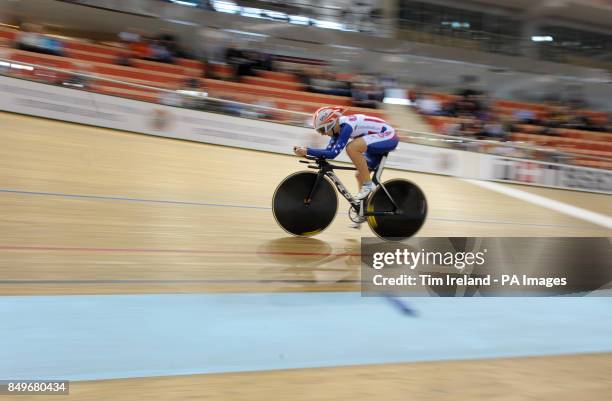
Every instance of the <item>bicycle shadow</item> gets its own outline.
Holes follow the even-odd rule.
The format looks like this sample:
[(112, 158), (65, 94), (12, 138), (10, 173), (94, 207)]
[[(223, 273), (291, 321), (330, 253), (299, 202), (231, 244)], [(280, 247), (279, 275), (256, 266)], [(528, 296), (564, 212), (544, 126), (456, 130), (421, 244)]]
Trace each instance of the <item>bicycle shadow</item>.
[(289, 285), (306, 287), (310, 290), (316, 290), (316, 286), (332, 285), (336, 284), (347, 285), (359, 285), (360, 248), (359, 241), (347, 241), (347, 245), (333, 246), (327, 242), (319, 239), (304, 237), (284, 237), (267, 241), (258, 248), (258, 258), (269, 264), (263, 269), (266, 277), (271, 275), (277, 278), (279, 283), (285, 283)]

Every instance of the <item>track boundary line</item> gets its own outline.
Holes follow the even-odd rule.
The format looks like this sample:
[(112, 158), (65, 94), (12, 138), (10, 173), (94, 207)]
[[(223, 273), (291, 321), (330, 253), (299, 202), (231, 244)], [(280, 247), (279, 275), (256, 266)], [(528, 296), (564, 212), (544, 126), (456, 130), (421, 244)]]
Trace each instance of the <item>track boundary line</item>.
[[(208, 202), (169, 200), (131, 197), (104, 195), (75, 194), (56, 192), (31, 191), (15, 189), (0, 188), (0, 193), (20, 195), (41, 196), (60, 197), (78, 199), (106, 200), (164, 204), (171, 204), (191, 206), (218, 207), (236, 208), (262, 210), (271, 210), (271, 206), (263, 206), (236, 204)], [(579, 229), (592, 229), (594, 228), (573, 225), (553, 224), (525, 222), (507, 221), (456, 219), (437, 217), (428, 217), (428, 220), (449, 222), (456, 223), (465, 223), (514, 225), (540, 227), (553, 227)], [(346, 214), (346, 211), (341, 211), (336, 214)]]
[(612, 218), (603, 214), (595, 212), (575, 206), (543, 196), (534, 194), (494, 182), (484, 181), (469, 179), (462, 179), (462, 181), (514, 198), (564, 214), (608, 229), (612, 229)]

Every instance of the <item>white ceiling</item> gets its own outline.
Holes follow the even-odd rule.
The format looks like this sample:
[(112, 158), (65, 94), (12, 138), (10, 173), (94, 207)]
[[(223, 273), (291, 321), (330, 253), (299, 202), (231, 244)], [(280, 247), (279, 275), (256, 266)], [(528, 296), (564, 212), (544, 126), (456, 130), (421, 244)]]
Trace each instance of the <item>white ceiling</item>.
[[(524, 18), (553, 18), (595, 25), (612, 30), (612, 1), (606, 0), (480, 0), (463, 0), (459, 2), (455, 0), (418, 0), (434, 4), (443, 4), (451, 7), (493, 12), (502, 10), (506, 10)], [(309, 4), (315, 7), (338, 7), (342, 9), (359, 9), (356, 3), (368, 4), (374, 8), (387, 6), (393, 2), (381, 0), (288, 0), (287, 3)]]

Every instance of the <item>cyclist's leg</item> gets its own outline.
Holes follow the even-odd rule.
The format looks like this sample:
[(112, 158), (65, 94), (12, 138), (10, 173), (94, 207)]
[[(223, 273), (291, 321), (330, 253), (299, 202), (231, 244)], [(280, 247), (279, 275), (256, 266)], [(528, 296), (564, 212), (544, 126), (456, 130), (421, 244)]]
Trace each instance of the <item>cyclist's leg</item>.
[(380, 137), (377, 135), (366, 136), (367, 148), (365, 155), (368, 163), (368, 167), (372, 170), (375, 170), (378, 166), (383, 156), (397, 147), (399, 141), (397, 135), (393, 134), (388, 137)]
[(358, 184), (358, 188), (361, 188), (365, 182), (369, 181), (370, 177), (367, 160), (364, 154), (367, 149), (367, 145), (364, 139), (364, 137), (360, 137), (353, 140), (347, 145), (346, 150), (349, 157), (357, 169), (356, 176)]
[[(375, 186), (370, 179), (370, 170), (375, 170), (381, 162), (383, 155), (395, 149), (398, 144), (398, 136), (391, 132), (390, 135), (367, 135), (357, 139), (362, 139), (365, 145), (364, 153), (360, 153), (361, 158), (365, 161), (367, 171), (366, 176), (368, 181), (360, 181), (358, 175), (358, 180), (361, 190), (356, 196), (357, 199), (362, 199), (366, 198)], [(359, 228), (362, 222), (352, 222), (350, 227), (355, 228)], [(362, 184), (367, 183), (366, 186)], [(357, 165), (358, 164), (353, 161)]]

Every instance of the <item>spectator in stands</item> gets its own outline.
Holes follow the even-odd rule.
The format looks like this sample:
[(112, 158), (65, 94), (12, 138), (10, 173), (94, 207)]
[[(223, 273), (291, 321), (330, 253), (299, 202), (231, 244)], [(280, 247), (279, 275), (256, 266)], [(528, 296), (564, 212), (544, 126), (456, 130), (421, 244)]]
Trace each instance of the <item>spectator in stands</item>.
[(149, 44), (147, 40), (143, 38), (137, 42), (135, 42), (130, 45), (130, 49), (134, 57), (142, 59), (146, 59), (152, 55), (151, 50)]
[(175, 57), (183, 57), (187, 54), (181, 49), (171, 31), (164, 31), (157, 37), (152, 39), (145, 37), (141, 31), (132, 29), (121, 32), (119, 35), (121, 42), (129, 51), (119, 55), (118, 63), (122, 65), (131, 65), (130, 57), (134, 57), (152, 61), (168, 63), (174, 63)]
[(307, 89), (307, 91), (310, 84), (310, 79), (315, 75), (314, 70), (315, 72), (314, 67), (306, 66), (305, 67), (298, 69), (292, 73), (295, 74), (299, 80)]
[(141, 41), (141, 34), (139, 30), (133, 29), (128, 29), (123, 31), (118, 34), (119, 41), (122, 46), (124, 50), (120, 52), (117, 57), (116, 63), (120, 65), (127, 66), (132, 66), (131, 60), (132, 56), (138, 56), (140, 53), (139, 44)]
[(249, 57), (248, 52), (240, 50), (237, 44), (233, 44), (228, 47), (225, 57), (225, 62), (233, 68), (234, 72), (234, 79), (240, 79), (240, 77), (251, 74), (251, 70), (253, 62)]
[[(384, 92), (381, 91), (379, 87), (373, 85), (369, 85), (365, 84), (367, 85), (363, 85), (362, 94), (365, 95), (365, 100), (358, 102), (361, 107), (378, 108), (384, 97)], [(355, 103), (355, 99), (353, 102)]]
[(416, 95), (416, 107), (419, 112), (425, 115), (442, 115), (442, 108), (439, 102), (433, 97), (426, 93), (420, 93)]
[(459, 115), (465, 115), (477, 118), (479, 114), (483, 111), (482, 105), (477, 98), (477, 94), (470, 91), (465, 91), (463, 96), (455, 102), (454, 112)]
[(141, 38), (141, 33), (139, 30), (133, 29), (130, 28), (119, 33), (118, 37), (121, 43), (129, 47), (130, 44), (140, 42)]
[(571, 123), (574, 117), (568, 107), (561, 105), (551, 108), (544, 120), (544, 125), (549, 128), (567, 128), (571, 126)]
[[(307, 89), (312, 92), (340, 96), (351, 96), (351, 86), (349, 83), (342, 81), (338, 81), (332, 72), (322, 70), (318, 70), (315, 76), (311, 77)], [(365, 95), (366, 100), (370, 99), (367, 93)]]
[(529, 109), (518, 109), (513, 111), (513, 117), (516, 122), (520, 124), (539, 124), (539, 123), (533, 110)]
[(383, 101), (385, 95), (384, 90), (379, 81), (377, 77), (373, 76), (369, 80), (369, 84), (367, 89), (368, 93), (369, 100), (376, 102), (376, 106)]
[(193, 75), (185, 79), (183, 83), (183, 87), (186, 89), (191, 90), (201, 90), (202, 88), (201, 82), (197, 74), (193, 74)]
[(367, 91), (367, 86), (362, 83), (356, 82), (351, 85), (351, 89), (352, 105), (357, 107), (376, 108), (375, 102), (369, 99), (369, 95)]
[(132, 65), (131, 58), (131, 53), (128, 51), (120, 51), (122, 52), (118, 52), (118, 55), (116, 60), (116, 64), (123, 66), (130, 66)]
[(193, 56), (186, 51), (181, 47), (177, 38), (175, 34), (172, 30), (167, 29), (163, 29), (159, 35), (155, 39), (158, 43), (164, 47), (170, 53), (173, 58), (193, 58)]
[(416, 87), (407, 90), (407, 94), (406, 96), (409, 101), (409, 105), (413, 107), (418, 110), (417, 103), (420, 97), (421, 97), (425, 94), (424, 93), (420, 88)]
[(159, 40), (150, 40), (148, 44), (149, 48), (149, 54), (145, 59), (152, 61), (167, 63), (174, 63), (174, 58), (172, 54), (168, 48), (167, 48), (165, 43)]
[(254, 64), (253, 68), (260, 70), (264, 70), (268, 71), (272, 70), (273, 63), (273, 59), (271, 55), (267, 53), (263, 52), (254, 52), (253, 57)]
[(31, 51), (47, 54), (63, 56), (63, 44), (57, 39), (49, 37), (44, 34), (44, 27), (37, 24), (24, 23), (21, 28), (22, 30), (16, 40), (16, 47), (22, 50)]
[(483, 131), (483, 123), (481, 120), (470, 118), (464, 118), (464, 120), (461, 124), (460, 132), (461, 136), (468, 137), (476, 138), (480, 136)]
[(500, 118), (496, 115), (492, 115), (483, 125), (479, 136), (483, 138), (504, 140), (506, 139), (506, 131), (503, 123)]
[(335, 83), (332, 77), (329, 77), (328, 73), (325, 70), (321, 69), (315, 72), (315, 75), (311, 76), (310, 82), (309, 91), (317, 93), (321, 93), (326, 94), (330, 89), (331, 91)]
[[(351, 83), (346, 81), (338, 80), (333, 90), (332, 95), (341, 96), (351, 96), (352, 92), (352, 85)], [(368, 93), (368, 98), (370, 98), (370, 92), (366, 92)], [(367, 87), (366, 90), (368, 89)]]

